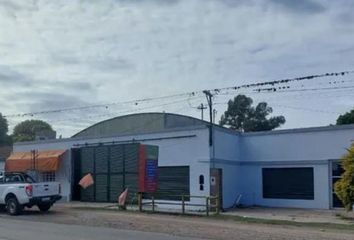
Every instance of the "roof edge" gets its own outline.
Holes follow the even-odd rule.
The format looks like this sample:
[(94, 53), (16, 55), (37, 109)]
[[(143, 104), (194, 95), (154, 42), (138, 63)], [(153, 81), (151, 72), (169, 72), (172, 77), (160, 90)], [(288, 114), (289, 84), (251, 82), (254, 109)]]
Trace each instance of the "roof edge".
[(299, 133), (312, 132), (331, 131), (336, 131), (340, 130), (353, 129), (354, 131), (354, 124), (347, 124), (343, 125), (337, 125), (323, 126), (315, 127), (297, 128), (289, 129), (273, 130), (269, 131), (249, 132), (242, 132), (241, 135), (244, 136), (249, 136), (268, 135), (282, 134), (293, 133)]
[(103, 139), (107, 138), (124, 137), (142, 135), (147, 136), (145, 135), (159, 134), (163, 134), (167, 133), (176, 132), (190, 131), (197, 130), (206, 129), (207, 127), (203, 125), (198, 125), (200, 126), (193, 126), (187, 127), (177, 128), (161, 131), (148, 133), (126, 134), (119, 135), (119, 134), (108, 135), (104, 135), (97, 137), (91, 137), (93, 136), (88, 137), (82, 136), (84, 137), (71, 137), (59, 139), (42, 140), (21, 142), (14, 143), (14, 146), (20, 146), (38, 144), (43, 144), (58, 143), (63, 142), (80, 141), (94, 139)]

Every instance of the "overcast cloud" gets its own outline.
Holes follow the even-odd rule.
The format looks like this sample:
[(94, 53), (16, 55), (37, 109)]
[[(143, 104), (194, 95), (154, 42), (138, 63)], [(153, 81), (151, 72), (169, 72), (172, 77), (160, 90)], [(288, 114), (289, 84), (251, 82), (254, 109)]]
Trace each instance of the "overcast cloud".
[[(303, 0), (157, 0), (107, 0), (95, 1), (73, 0), (44, 1), (40, 0), (0, 0), (0, 112), (5, 115), (114, 102), (237, 85), (249, 82), (265, 81), (325, 72), (330, 72), (354, 69), (354, 2), (350, 0), (329, 1)], [(286, 128), (327, 125), (334, 122), (339, 113), (350, 110), (354, 105), (354, 98), (350, 90), (324, 93), (252, 94), (256, 102), (266, 100), (273, 106), (275, 114), (282, 114), (287, 118)], [(176, 112), (197, 117), (201, 114), (192, 107), (204, 102), (204, 98), (191, 98), (190, 100), (169, 105), (159, 102), (141, 106), (117, 105), (108, 108), (35, 116), (53, 124), (58, 133), (68, 136), (100, 120), (137, 111), (159, 111)], [(218, 96), (215, 100), (219, 118), (230, 96)], [(27, 118), (8, 118), (11, 126)], [(311, 82), (308, 87), (317, 87), (319, 83)], [(350, 82), (354, 75), (342, 79)], [(154, 104), (160, 106), (153, 109)]]

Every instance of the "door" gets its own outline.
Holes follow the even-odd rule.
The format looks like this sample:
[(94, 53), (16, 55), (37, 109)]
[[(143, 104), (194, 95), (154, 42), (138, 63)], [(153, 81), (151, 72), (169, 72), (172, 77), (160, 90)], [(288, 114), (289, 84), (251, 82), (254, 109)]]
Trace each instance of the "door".
[(71, 200), (75, 201), (79, 201), (81, 198), (81, 192), (80, 187), (77, 183), (80, 181), (81, 177), (81, 168), (80, 153), (80, 149), (76, 149), (76, 148), (71, 150), (71, 155), (72, 177), (71, 181), (72, 183), (71, 185), (72, 189), (72, 193)]
[[(182, 195), (186, 195), (185, 200), (189, 202), (190, 188), (190, 170), (189, 166), (168, 166), (163, 167), (158, 167), (158, 183), (157, 192), (153, 194), (157, 198), (163, 200), (175, 200), (180, 201)], [(147, 194), (146, 196), (148, 197), (151, 195)]]
[[(218, 196), (219, 198), (219, 202), (221, 210), (223, 207), (223, 201), (222, 182), (222, 169), (218, 168), (212, 168), (210, 171), (210, 195), (213, 196)], [(213, 205), (217, 204), (216, 203), (215, 199), (211, 201), (212, 206)]]

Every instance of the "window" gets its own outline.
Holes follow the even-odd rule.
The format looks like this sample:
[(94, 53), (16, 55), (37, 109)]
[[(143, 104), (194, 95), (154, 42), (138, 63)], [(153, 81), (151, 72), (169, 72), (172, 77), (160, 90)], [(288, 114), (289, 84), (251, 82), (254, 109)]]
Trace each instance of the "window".
[(56, 176), (55, 171), (50, 171), (48, 172), (43, 172), (42, 175), (42, 181), (45, 182), (52, 182), (56, 181)]
[(335, 184), (338, 181), (343, 177), (341, 175), (343, 174), (344, 170), (342, 166), (340, 161), (333, 161), (332, 164), (332, 206), (338, 208), (342, 208), (343, 206), (343, 205), (341, 201), (336, 194), (334, 190)]
[(334, 162), (332, 162), (332, 176), (334, 177), (341, 178), (341, 176), (344, 172), (344, 170), (340, 162), (338, 161)]
[(201, 175), (199, 177), (199, 184), (204, 184), (204, 177), (205, 176)]
[(4, 182), (7, 183), (20, 183), (24, 182), (23, 176), (20, 174), (6, 174), (5, 177)]
[(22, 177), (24, 177), (24, 181), (27, 183), (35, 183), (36, 181), (30, 176), (26, 174)]
[(263, 198), (282, 199), (291, 199), (314, 200), (314, 177), (313, 168), (262, 168), (263, 190)]

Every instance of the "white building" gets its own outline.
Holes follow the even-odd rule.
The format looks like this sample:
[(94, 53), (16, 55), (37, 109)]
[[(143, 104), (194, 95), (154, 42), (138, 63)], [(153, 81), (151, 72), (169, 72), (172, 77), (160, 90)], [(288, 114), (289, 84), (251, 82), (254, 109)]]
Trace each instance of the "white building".
[[(215, 125), (211, 127), (207, 122), (181, 115), (161, 113), (146, 113), (118, 117), (96, 124), (82, 131), (71, 138), (31, 142), (19, 143), (14, 146), (14, 152), (28, 152), (32, 150), (44, 151), (49, 150), (67, 150), (62, 159), (58, 170), (54, 173), (43, 173), (62, 183), (64, 198), (68, 201), (74, 199), (76, 182), (74, 167), (77, 162), (74, 152), (78, 149), (89, 146), (101, 146), (137, 142), (144, 144), (155, 145), (159, 147), (159, 164), (161, 192), (165, 194), (161, 198), (170, 199), (166, 195), (185, 194), (195, 196), (207, 196), (217, 194), (221, 194), (223, 208), (228, 208), (233, 206), (238, 199), (240, 204), (249, 205), (328, 209), (338, 205), (337, 200), (332, 193), (332, 183), (338, 179), (339, 172), (338, 161), (352, 142), (354, 138), (354, 125), (334, 126), (249, 133), (241, 133)], [(190, 203), (199, 203), (199, 199), (190, 199)]]

